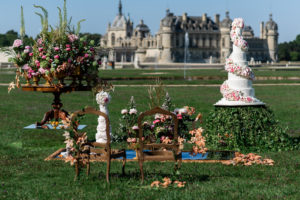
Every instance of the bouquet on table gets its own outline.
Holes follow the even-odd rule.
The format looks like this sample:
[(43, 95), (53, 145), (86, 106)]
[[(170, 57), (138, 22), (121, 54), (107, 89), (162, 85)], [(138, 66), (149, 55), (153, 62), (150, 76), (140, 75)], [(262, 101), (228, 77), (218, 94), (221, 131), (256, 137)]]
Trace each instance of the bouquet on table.
[(65, 0), (64, 5), (63, 14), (59, 7), (59, 24), (54, 28), (48, 25), (48, 13), (46, 9), (40, 6), (33, 5), (36, 8), (42, 10), (43, 14), (39, 13), (35, 13), (41, 18), (42, 30), (33, 44), (31, 46), (23, 44), (23, 39), (25, 32), (22, 7), (21, 10), (21, 39), (14, 40), (12, 51), (12, 58), (9, 60), (14, 63), (17, 68), (16, 82), (11, 84), (11, 88), (15, 86), (20, 87), (19, 77), (21, 76), (25, 78), (27, 82), (26, 86), (31, 84), (32, 79), (36, 87), (41, 77), (46, 80), (45, 86), (55, 85), (62, 86), (66, 77), (69, 77), (73, 79), (71, 86), (82, 85), (82, 81), (86, 81), (88, 87), (92, 81), (96, 82), (98, 72), (98, 68), (101, 63), (96, 57), (96, 43), (92, 40), (88, 42), (87, 37), (79, 37), (80, 23), (85, 20), (80, 20), (77, 24), (77, 28), (71, 27), (70, 22), (67, 17), (66, 10), (66, 0)]

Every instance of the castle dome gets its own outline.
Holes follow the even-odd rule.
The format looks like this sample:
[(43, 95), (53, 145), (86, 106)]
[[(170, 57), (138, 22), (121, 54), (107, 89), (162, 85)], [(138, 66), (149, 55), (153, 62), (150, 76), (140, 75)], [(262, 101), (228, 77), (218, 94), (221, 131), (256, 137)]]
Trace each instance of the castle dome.
[(274, 20), (273, 22), (272, 15), (273, 14), (270, 14), (270, 18), (268, 22), (266, 24), (266, 29), (269, 30), (278, 30), (278, 26), (276, 22)]
[(226, 18), (225, 19), (221, 21), (220, 25), (222, 26), (220, 27), (229, 28), (230, 28), (232, 23), (232, 21), (229, 16), (229, 11), (227, 11), (226, 14)]
[(173, 22), (174, 18), (174, 14), (169, 11), (171, 10), (167, 9), (166, 12), (166, 16), (161, 20), (161, 24), (164, 26), (171, 26)]
[(136, 31), (146, 32), (150, 32), (150, 31), (149, 27), (145, 24), (144, 25), (144, 21), (142, 20), (139, 22), (141, 23), (136, 26)]

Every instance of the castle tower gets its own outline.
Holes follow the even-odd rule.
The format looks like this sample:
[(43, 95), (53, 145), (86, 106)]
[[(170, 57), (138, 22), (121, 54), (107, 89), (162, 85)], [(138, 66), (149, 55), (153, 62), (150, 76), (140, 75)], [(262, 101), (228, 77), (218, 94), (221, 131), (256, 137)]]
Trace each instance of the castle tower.
[(167, 9), (166, 13), (166, 17), (161, 21), (160, 32), (162, 44), (162, 50), (160, 62), (163, 63), (168, 63), (172, 62), (171, 49), (171, 39), (172, 31), (171, 27), (172, 25), (173, 13), (170, 13), (169, 9)]
[(229, 57), (231, 49), (230, 33), (230, 29), (232, 22), (232, 21), (229, 16), (229, 12), (227, 10), (226, 15), (225, 19), (220, 23), (221, 40), (220, 42), (221, 52), (221, 62), (225, 62), (226, 58)]
[(268, 22), (266, 23), (266, 27), (265, 27), (268, 47), (269, 51), (270, 59), (275, 62), (277, 62), (278, 52), (278, 32), (278, 27), (277, 23), (273, 21), (272, 16), (272, 14), (270, 14), (270, 18)]

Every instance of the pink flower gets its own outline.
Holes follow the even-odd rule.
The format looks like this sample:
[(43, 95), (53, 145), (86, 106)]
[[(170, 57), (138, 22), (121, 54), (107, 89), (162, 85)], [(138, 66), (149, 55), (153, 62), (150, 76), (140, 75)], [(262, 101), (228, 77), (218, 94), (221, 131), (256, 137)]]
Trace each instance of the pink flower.
[(47, 58), (44, 54), (42, 57), (42, 59), (46, 59)]
[(66, 51), (71, 51), (71, 48), (66, 48)]
[(128, 110), (127, 109), (123, 109), (122, 111), (121, 109), (121, 114), (123, 115), (128, 113)]
[(84, 56), (86, 58), (90, 57), (88, 56), (90, 55), (86, 53)]
[(29, 54), (30, 57), (34, 55), (33, 54), (31, 51)]
[(70, 57), (68, 60), (68, 63), (71, 63), (72, 61), (72, 59)]
[(37, 41), (38, 44), (41, 45), (43, 44), (43, 39), (41, 38), (40, 37)]
[(39, 56), (42, 57), (44, 55), (41, 51), (41, 53), (39, 53)]
[(23, 41), (19, 39), (16, 39), (13, 44), (14, 49), (15, 47), (19, 47), (23, 45)]
[(162, 142), (167, 138), (165, 136), (161, 136), (160, 141)]
[(77, 40), (78, 40), (78, 36), (75, 35), (75, 34), (72, 34), (68, 35), (68, 38), (71, 43), (72, 43)]
[(94, 51), (94, 48), (92, 47), (91, 46), (90, 51)]
[(41, 67), (41, 69), (40, 67), (38, 71), (42, 74), (45, 74), (46, 70), (45, 69)]
[(59, 59), (61, 57), (59, 55), (55, 55), (54, 57), (55, 59)]
[(133, 130), (139, 130), (139, 127), (135, 125), (135, 126), (132, 127)]
[(71, 45), (70, 44), (66, 44), (67, 49), (68, 48), (71, 48)]
[(51, 59), (49, 59), (49, 63), (52, 63), (54, 61)]
[(56, 51), (59, 51), (61, 49), (58, 47), (54, 47), (55, 52)]
[(38, 51), (41, 52), (44, 50), (41, 46), (39, 49), (38, 47)]
[(28, 64), (26, 64), (21, 68), (24, 70), (29, 70), (29, 68), (30, 68)]
[(154, 119), (153, 124), (159, 123), (161, 121), (158, 119), (156, 120), (155, 121)]
[(182, 115), (181, 114), (177, 114), (177, 119), (182, 119)]

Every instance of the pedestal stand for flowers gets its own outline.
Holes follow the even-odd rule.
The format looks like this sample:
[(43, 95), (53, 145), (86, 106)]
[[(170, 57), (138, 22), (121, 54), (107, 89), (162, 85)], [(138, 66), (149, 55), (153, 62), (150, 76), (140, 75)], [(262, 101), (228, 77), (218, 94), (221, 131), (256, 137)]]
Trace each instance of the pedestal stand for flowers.
[(44, 116), (41, 122), (36, 122), (36, 126), (42, 126), (53, 119), (57, 121), (60, 119), (65, 120), (68, 115), (68, 112), (63, 109), (62, 108), (63, 104), (61, 103), (60, 96), (63, 93), (69, 93), (75, 91), (91, 91), (92, 88), (89, 86), (63, 86), (59, 87), (55, 86), (22, 86), (22, 90), (25, 91), (32, 92), (36, 92), (51, 93), (54, 95), (54, 99), (52, 105), (52, 109), (44, 114)]

